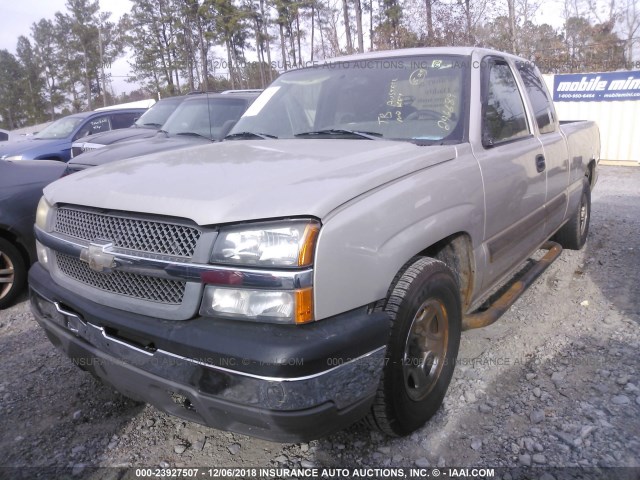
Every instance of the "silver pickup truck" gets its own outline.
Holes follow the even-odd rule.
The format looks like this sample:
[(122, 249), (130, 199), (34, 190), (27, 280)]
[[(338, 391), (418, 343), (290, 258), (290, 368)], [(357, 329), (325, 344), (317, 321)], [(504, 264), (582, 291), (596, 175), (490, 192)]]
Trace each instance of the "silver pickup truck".
[[(586, 242), (590, 215), (590, 193), (598, 175), (599, 133), (593, 121), (560, 124), (537, 68), (524, 60), (495, 51), (472, 48), (424, 48), (345, 57), (282, 74), (248, 109), (224, 142), (113, 163), (61, 179), (46, 188), (38, 209), (35, 229), (39, 259), (29, 273), (32, 310), (51, 340), (75, 362), (124, 394), (194, 422), (278, 441), (292, 441), (322, 436), (362, 419), (389, 435), (405, 435), (422, 426), (442, 404), (454, 369), (462, 330), (486, 325), (497, 319), (564, 247), (578, 249)], [(521, 266), (541, 247), (549, 251), (529, 270), (521, 273)]]

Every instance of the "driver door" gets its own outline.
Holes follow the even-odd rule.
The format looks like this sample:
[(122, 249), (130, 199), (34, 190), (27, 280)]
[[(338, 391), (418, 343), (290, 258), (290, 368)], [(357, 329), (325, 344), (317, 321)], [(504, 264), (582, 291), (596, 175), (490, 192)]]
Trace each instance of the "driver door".
[(483, 61), (481, 125), (483, 150), (475, 153), (482, 172), (485, 191), (486, 217), (484, 246), (487, 254), (487, 267), (483, 287), (487, 288), (514, 267), (526, 259), (544, 239), (546, 183), (546, 172), (537, 162), (543, 152), (540, 142), (534, 135), (525, 107), (521, 90), (511, 65), (502, 57), (486, 57)]

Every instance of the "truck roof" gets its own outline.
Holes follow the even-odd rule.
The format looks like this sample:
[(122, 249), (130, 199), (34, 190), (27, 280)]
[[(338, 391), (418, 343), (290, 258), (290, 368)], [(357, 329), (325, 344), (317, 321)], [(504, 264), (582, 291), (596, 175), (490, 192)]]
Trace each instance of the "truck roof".
[(327, 63), (334, 63), (348, 61), (372, 60), (419, 55), (457, 55), (468, 56), (475, 52), (480, 54), (501, 56), (526, 61), (526, 59), (517, 56), (492, 49), (476, 47), (419, 47), (417, 48), (412, 48), (374, 52), (370, 52), (362, 54), (356, 54), (331, 58), (318, 62), (318, 64)]

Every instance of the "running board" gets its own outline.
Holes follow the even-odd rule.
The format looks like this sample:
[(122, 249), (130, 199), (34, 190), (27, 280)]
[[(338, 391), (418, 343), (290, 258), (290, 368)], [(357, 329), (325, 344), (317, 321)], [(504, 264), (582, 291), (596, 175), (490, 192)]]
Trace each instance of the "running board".
[(465, 315), (462, 320), (462, 331), (484, 327), (492, 324), (499, 319), (551, 264), (558, 258), (562, 251), (562, 247), (557, 243), (549, 241), (544, 244), (541, 249), (549, 250), (540, 260), (536, 261), (532, 267), (520, 278), (516, 281), (499, 297), (495, 300), (487, 310), (476, 313)]

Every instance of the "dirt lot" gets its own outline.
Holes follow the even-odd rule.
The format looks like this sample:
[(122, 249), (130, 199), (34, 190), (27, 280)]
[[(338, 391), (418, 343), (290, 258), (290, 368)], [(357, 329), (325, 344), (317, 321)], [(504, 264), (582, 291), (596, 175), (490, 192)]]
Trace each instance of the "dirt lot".
[[(79, 478), (87, 476), (92, 466), (203, 466), (288, 467), (331, 466), (335, 467), (418, 466), (422, 467), (539, 466), (536, 476), (550, 478), (551, 467), (640, 467), (640, 241), (640, 167), (602, 167), (600, 179), (594, 193), (590, 238), (584, 251), (564, 253), (526, 294), (493, 326), (463, 334), (458, 367), (443, 407), (428, 425), (408, 438), (390, 439), (359, 426), (308, 444), (277, 444), (211, 429), (170, 417), (152, 408), (128, 400), (80, 370), (52, 346), (30, 314), (27, 299), (0, 313), (0, 465), (7, 467), (42, 466), (68, 468)], [(18, 470), (0, 470), (0, 476), (12, 477)], [(640, 470), (617, 471), (636, 477)]]

